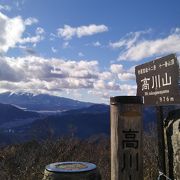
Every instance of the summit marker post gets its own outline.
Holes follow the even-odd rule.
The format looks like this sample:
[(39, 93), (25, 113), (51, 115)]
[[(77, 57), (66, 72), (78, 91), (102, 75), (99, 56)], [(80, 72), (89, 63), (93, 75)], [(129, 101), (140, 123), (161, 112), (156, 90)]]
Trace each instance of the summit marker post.
[(142, 104), (143, 102), (142, 97), (132, 96), (118, 96), (116, 97), (111, 97), (110, 101), (111, 115), (111, 180), (143, 180), (143, 172), (142, 143), (142, 133), (143, 129), (142, 116)]

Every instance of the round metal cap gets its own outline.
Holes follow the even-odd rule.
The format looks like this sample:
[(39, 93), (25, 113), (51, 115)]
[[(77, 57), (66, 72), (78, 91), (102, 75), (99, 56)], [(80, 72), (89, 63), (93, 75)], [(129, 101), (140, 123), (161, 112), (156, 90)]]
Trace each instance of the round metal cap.
[(143, 97), (141, 96), (114, 96), (116, 97), (111, 97), (110, 100), (110, 104), (112, 105), (120, 103), (121, 104), (143, 104)]
[(62, 173), (79, 172), (83, 172), (90, 171), (96, 169), (96, 165), (91, 163), (85, 162), (76, 162), (72, 161), (70, 162), (58, 162), (50, 164), (46, 166), (46, 170), (53, 172)]

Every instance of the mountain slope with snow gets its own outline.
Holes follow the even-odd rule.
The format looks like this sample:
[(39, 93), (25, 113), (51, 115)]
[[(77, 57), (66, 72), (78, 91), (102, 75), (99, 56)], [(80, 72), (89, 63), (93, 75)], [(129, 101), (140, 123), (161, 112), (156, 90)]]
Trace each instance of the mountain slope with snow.
[(94, 104), (93, 103), (85, 102), (83, 102), (62, 97), (54, 96), (46, 94), (40, 94), (36, 95), (29, 93), (13, 93), (8, 92), (0, 94), (0, 103), (3, 103), (15, 105), (21, 108), (34, 111), (65, 111), (73, 109), (77, 109), (89, 107)]

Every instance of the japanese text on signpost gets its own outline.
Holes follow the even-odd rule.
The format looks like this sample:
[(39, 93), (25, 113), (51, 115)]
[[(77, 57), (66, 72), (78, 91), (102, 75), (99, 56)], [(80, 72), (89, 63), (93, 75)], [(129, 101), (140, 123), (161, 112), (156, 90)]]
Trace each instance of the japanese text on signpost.
[(143, 64), (135, 68), (137, 85), (138, 85), (137, 91), (137, 95), (142, 96), (144, 96), (144, 103), (148, 105), (155, 105), (172, 104), (176, 104), (180, 103), (179, 90), (178, 81), (179, 83), (179, 67), (177, 59), (175, 55), (171, 53), (171, 55), (152, 61), (148, 63)]

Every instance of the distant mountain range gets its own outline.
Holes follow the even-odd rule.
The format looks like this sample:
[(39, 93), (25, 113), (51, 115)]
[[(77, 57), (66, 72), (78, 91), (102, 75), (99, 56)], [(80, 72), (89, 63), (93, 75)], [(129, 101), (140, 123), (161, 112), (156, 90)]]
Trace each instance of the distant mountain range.
[(88, 107), (89, 107), (94, 104), (93, 103), (85, 102), (83, 102), (62, 97), (54, 96), (46, 94), (40, 94), (36, 95), (29, 93), (15, 93), (8, 92), (4, 93), (1, 93), (0, 96), (0, 103), (3, 103), (15, 105), (19, 107), (20, 108), (33, 111), (45, 111), (43, 112), (50, 111), (58, 111), (60, 112), (74, 109), (78, 109)]
[[(6, 144), (13, 143), (17, 143), (29, 140), (34, 138), (37, 139), (45, 139), (52, 136), (54, 138), (62, 136), (75, 136), (81, 138), (86, 138), (102, 134), (108, 136), (110, 132), (110, 122), (109, 120), (110, 116), (109, 105), (93, 105), (90, 107), (74, 110), (67, 111), (60, 114), (48, 115), (43, 115), (36, 112), (31, 112), (13, 107), (12, 105), (2, 104), (1, 103), (0, 108), (0, 142)], [(7, 114), (7, 118), (3, 119)]]
[(53, 133), (50, 135), (57, 137), (64, 135), (72, 136), (76, 136), (81, 138), (85, 138), (96, 135), (103, 134), (107, 136), (109, 136), (110, 132), (110, 113), (109, 106), (107, 105), (92, 105), (91, 107), (79, 109), (77, 110), (71, 110), (63, 113), (59, 115), (54, 115), (35, 121), (32, 123), (30, 128), (37, 131), (39, 135), (37, 136), (41, 137), (48, 136), (48, 133)]
[[(26, 111), (18, 108), (12, 105), (8, 104), (4, 104), (0, 103), (0, 145), (14, 143), (18, 141), (25, 140), (25, 134), (20, 134), (16, 132), (16, 129), (22, 127), (22, 126), (26, 126), (39, 119), (42, 118), (42, 115), (36, 112)], [(17, 137), (18, 135), (18, 139)]]
[[(20, 142), (29, 140), (33, 138), (40, 139), (44, 139), (48, 137), (52, 137), (56, 138), (65, 135), (76, 136), (82, 138), (86, 138), (91, 136), (95, 136), (101, 134), (108, 136), (110, 135), (110, 109), (109, 105), (88, 103), (86, 102), (82, 102), (64, 98), (42, 94), (34, 96), (33, 94), (18, 94), (4, 93), (0, 95), (0, 104), (0, 142), (5, 144), (10, 143)], [(147, 127), (149, 123), (156, 121), (156, 112), (154, 107), (146, 107), (143, 112), (144, 120), (144, 127)], [(42, 113), (42, 111), (48, 111), (59, 112), (51, 114), (46, 113)], [(37, 112), (41, 110), (41, 113)], [(32, 110), (37, 111), (33, 112)]]
[[(38, 139), (43, 139), (49, 136), (49, 132), (52, 131), (54, 137), (58, 137), (64, 135), (68, 135), (73, 134), (79, 137), (83, 138), (91, 136), (97, 134), (109, 134), (109, 106), (105, 105), (95, 104), (87, 102), (83, 102), (61, 97), (52, 96), (45, 94), (34, 95), (29, 93), (13, 93), (8, 92), (0, 94), (0, 141), (6, 143), (10, 143), (26, 141), (35, 137)], [(55, 112), (53, 113), (46, 113), (48, 112)]]
[(4, 104), (0, 103), (0, 125), (2, 125), (4, 123), (13, 122), (11, 121), (15, 122), (19, 120), (29, 119), (32, 118), (39, 118), (40, 116), (37, 112), (25, 111), (14, 106), (9, 104)]

